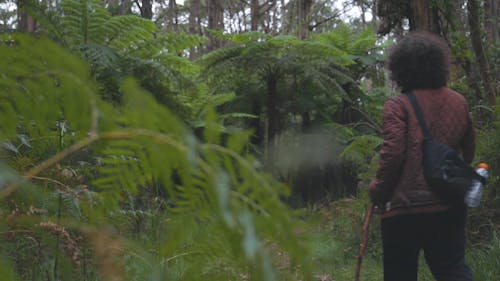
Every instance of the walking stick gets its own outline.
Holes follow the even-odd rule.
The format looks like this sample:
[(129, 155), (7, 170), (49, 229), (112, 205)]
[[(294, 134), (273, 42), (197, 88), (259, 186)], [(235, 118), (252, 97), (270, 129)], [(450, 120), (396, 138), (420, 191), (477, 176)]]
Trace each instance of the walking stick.
[(368, 241), (368, 237), (369, 233), (368, 234), (369, 224), (373, 213), (374, 205), (375, 204), (371, 204), (367, 211), (365, 215), (364, 222), (362, 230), (362, 243), (361, 243), (357, 258), (357, 263), (355, 275), (355, 281), (359, 281), (362, 259), (366, 249)]

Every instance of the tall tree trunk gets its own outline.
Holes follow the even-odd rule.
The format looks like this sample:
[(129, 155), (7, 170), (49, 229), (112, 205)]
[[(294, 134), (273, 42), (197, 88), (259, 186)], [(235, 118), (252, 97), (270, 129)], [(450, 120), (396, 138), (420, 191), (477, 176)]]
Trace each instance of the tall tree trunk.
[(485, 51), (481, 37), (482, 32), (481, 29), (481, 25), (479, 13), (479, 3), (475, 0), (468, 0), (467, 7), (468, 13), (468, 20), (470, 31), (470, 35), (472, 47), (474, 53), (478, 64), (482, 82), (485, 93), (486, 99), (491, 107), (496, 105), (496, 95), (494, 86), (490, 77), (490, 69), (485, 52)]
[(168, 4), (167, 19), (167, 30), (170, 31), (178, 31), (178, 18), (177, 5), (175, 0), (169, 0)]
[[(201, 34), (200, 19), (200, 0), (191, 0), (190, 3), (189, 25), (189, 33), (192, 34), (203, 35)], [(198, 57), (199, 51), (199, 49), (192, 47), (190, 50), (189, 56), (191, 60), (193, 60)]]
[(258, 25), (260, 21), (260, 10), (259, 1), (257, 0), (251, 0), (250, 4), (251, 16), (251, 31), (257, 31), (258, 29)]
[[(487, 42), (486, 46), (488, 46), (491, 53), (496, 52), (494, 48), (498, 48), (500, 45), (500, 5), (498, 0), (488, 0), (485, 2), (486, 20), (485, 25)], [(499, 77), (499, 66), (492, 62), (490, 72), (491, 70), (491, 77)], [(494, 89), (500, 89), (500, 81), (494, 81)]]
[(414, 30), (425, 31), (430, 31), (430, 15), (427, 0), (414, 0), (416, 1), (411, 1), (412, 3), (412, 17), (410, 20), (410, 29)]
[[(222, 0), (208, 0), (208, 29), (212, 31), (217, 31), (224, 32), (224, 9)], [(208, 50), (210, 51), (215, 49), (221, 47), (222, 43), (220, 40), (213, 35), (209, 34), (209, 39)]]
[(500, 5), (498, 0), (485, 0), (486, 21), (485, 26), (487, 38), (490, 43), (495, 44), (500, 38), (500, 27), (499, 29), (500, 21)]
[(279, 17), (279, 8), (277, 4), (277, 2), (274, 6), (273, 10), (272, 23), (272, 35), (275, 35), (279, 33), (278, 27)]
[(418, 0), (414, 1), (411, 1), (411, 13), (409, 17), (410, 27), (411, 30), (425, 31), (432, 32), (437, 34), (441, 34), (441, 29), (439, 23), (440, 17), (437, 5), (437, 3), (433, 3), (431, 4), (429, 0)]
[(285, 0), (281, 0), (281, 26), (282, 32), (287, 33), (290, 31), (289, 26), (290, 26), (287, 22), (287, 12)]
[[(444, 8), (444, 20), (446, 28), (443, 28), (443, 36), (447, 41), (451, 45), (455, 44), (457, 39), (452, 35), (455, 34), (467, 34), (468, 32), (466, 12), (462, 8), (467, 0), (459, 0), (457, 1), (449, 1)], [(456, 64), (452, 64), (452, 68), (455, 66), (460, 67), (466, 78), (471, 91), (470, 96), (477, 102), (484, 98), (482, 98), (480, 83), (479, 84), (480, 77), (477, 72), (473, 67), (470, 57), (460, 49), (453, 54)], [(456, 71), (461, 71), (457, 69)]]
[(29, 8), (30, 2), (29, 0), (18, 0), (17, 4), (18, 30), (22, 32), (27, 32), (32, 33), (35, 31), (37, 23), (36, 22), (27, 12), (28, 8)]
[(153, 14), (152, 5), (152, 0), (142, 0), (141, 13), (141, 17), (145, 18), (146, 19), (152, 19)]
[(365, 5), (361, 2), (360, 4), (359, 2), (359, 6), (361, 11), (361, 20), (364, 27), (366, 26), (366, 19), (365, 12), (366, 14), (366, 9)]
[(129, 13), (130, 8), (131, 4), (130, 0), (122, 0), (121, 2), (120, 11), (120, 15), (125, 15)]
[(297, 20), (299, 24), (298, 25), (298, 37), (302, 39), (308, 38), (309, 34), (310, 13), (314, 0), (297, 0), (298, 2), (298, 9)]
[(372, 15), (371, 25), (375, 31), (376, 29), (377, 31), (377, 26), (379, 26), (379, 24), (377, 14), (377, 4), (375, 0), (373, 1), (372, 1), (370, 10)]

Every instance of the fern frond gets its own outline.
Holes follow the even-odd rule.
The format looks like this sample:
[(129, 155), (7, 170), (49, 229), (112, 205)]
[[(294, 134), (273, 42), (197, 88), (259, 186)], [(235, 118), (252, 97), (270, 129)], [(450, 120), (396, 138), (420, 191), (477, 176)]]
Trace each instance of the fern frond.
[[(96, 98), (90, 77), (86, 71), (87, 67), (80, 62), (74, 60), (72, 56), (65, 53), (55, 56), (47, 56), (55, 51), (57, 47), (46, 39), (39, 39), (14, 35), (1, 35), (0, 40), (0, 52), (6, 58), (0, 62), (1, 73), (3, 78), (0, 82), (4, 90), (0, 92), (2, 102), (0, 106), (3, 109), (0, 114), (1, 120), (11, 120), (0, 125), (0, 138), (7, 139), (14, 137), (17, 132), (17, 127), (21, 126), (28, 131), (38, 135), (43, 134), (50, 128), (54, 127), (56, 121), (66, 120), (72, 127), (84, 129), (76, 134), (86, 133), (92, 125), (92, 121), (88, 119), (82, 119), (82, 116), (91, 116)], [(76, 92), (81, 93), (77, 95), (70, 94)], [(46, 91), (39, 91), (44, 87)], [(35, 105), (37, 110), (32, 110)], [(64, 103), (64, 107), (59, 106)]]
[(374, 50), (376, 46), (375, 44), (377, 40), (375, 33), (372, 28), (367, 28), (358, 34), (354, 41), (351, 44), (350, 50), (353, 55), (366, 55), (368, 50), (369, 51)]
[(197, 35), (189, 34), (182, 32), (170, 32), (164, 33), (156, 37), (155, 41), (160, 47), (165, 48), (172, 54), (182, 54), (186, 50), (190, 48), (199, 46), (202, 44), (206, 43), (207, 39), (208, 38)]
[(121, 53), (126, 53), (131, 50), (136, 48), (142, 42), (151, 42), (153, 38), (153, 35), (156, 30), (156, 27), (153, 22), (144, 19), (136, 16), (116, 16), (110, 18), (101, 25), (98, 33), (103, 35), (100, 39), (95, 41), (117, 50)]
[(105, 38), (106, 34), (103, 33), (102, 26), (112, 17), (109, 13), (101, 4), (98, 0), (65, 0), (60, 4), (64, 15), (61, 19), (61, 23), (65, 31), (67, 40), (72, 46), (77, 46), (82, 44), (95, 43), (100, 43)]
[(91, 44), (83, 44), (79, 46), (79, 51), (88, 63), (97, 71), (101, 71), (107, 69), (112, 68), (119, 64), (121, 57), (112, 49), (108, 47), (102, 45), (90, 43)]
[[(256, 280), (273, 272), (264, 241), (281, 241), (280, 246), (291, 255), (292, 262), (300, 261), (303, 251), (293, 230), (294, 224), (288, 208), (280, 199), (290, 191), (261, 170), (257, 160), (245, 151), (249, 136), (248, 132), (237, 132), (233, 135), (223, 135), (215, 111), (207, 110), (203, 140), (196, 139), (190, 130), (164, 106), (157, 103), (150, 93), (141, 89), (133, 80), (126, 80), (122, 86), (124, 96), (122, 105), (113, 107), (99, 100), (88, 67), (48, 40), (19, 35), (3, 35), (1, 40), (0, 53), (8, 59), (0, 62), (2, 76), (1, 106), (0, 118), (15, 123), (32, 124), (40, 137), (48, 133), (51, 124), (63, 116), (75, 131), (75, 142), (62, 147), (25, 173), (28, 178), (48, 171), (62, 161), (75, 161), (80, 157), (92, 157), (100, 160), (90, 175), (90, 187), (96, 194), (95, 206), (85, 207), (78, 205), (68, 196), (64, 204), (70, 214), (64, 223), (83, 233), (87, 242), (93, 246), (98, 260), (104, 256), (102, 244), (127, 238), (110, 239), (100, 225), (113, 223), (109, 217), (121, 210), (140, 212), (149, 216), (148, 210), (136, 209), (132, 200), (153, 185), (161, 186), (167, 203), (164, 210), (158, 210), (160, 216), (168, 216), (167, 226), (157, 247), (149, 249), (158, 259), (183, 261), (190, 267), (183, 276), (192, 276), (194, 281), (203, 278), (198, 266), (213, 256), (233, 267), (227, 270), (241, 271), (252, 266)], [(17, 193), (2, 194), (2, 198), (10, 196), (28, 205), (37, 205), (37, 193), (24, 188), (12, 187)], [(1, 139), (10, 139), (17, 136), (18, 127), (1, 123)], [(123, 259), (128, 247), (117, 242), (116, 249), (105, 253), (115, 259)], [(187, 246), (184, 234), (196, 231), (191, 244)], [(181, 254), (194, 248), (198, 250), (195, 257)], [(170, 228), (169, 222), (181, 223), (184, 229)], [(37, 218), (26, 222), (28, 228), (34, 228)], [(224, 238), (212, 243), (212, 237), (219, 237), (222, 231)], [(224, 252), (212, 246), (221, 243)], [(81, 217), (87, 218), (88, 223), (79, 222)], [(40, 191), (45, 189), (41, 186), (35, 186)]]
[(345, 148), (341, 154), (341, 157), (345, 160), (355, 164), (359, 167), (363, 166), (368, 164), (372, 157), (376, 154), (377, 148), (381, 145), (383, 141), (380, 137), (372, 135), (365, 135), (363, 136), (359, 136), (354, 138), (350, 144)]
[(113, 17), (99, 0), (63, 0), (61, 4), (62, 10), (62, 14), (57, 20), (53, 21), (59, 23), (62, 28), (54, 27), (54, 24), (47, 24), (48, 28), (62, 30), (59, 37), (63, 37), (60, 40), (68, 43), (70, 48), (80, 48), (80, 46), (90, 44), (96, 44), (112, 48), (120, 54), (124, 54), (131, 50), (135, 50), (138, 44), (151, 41), (156, 28), (153, 22), (132, 15), (118, 16)]

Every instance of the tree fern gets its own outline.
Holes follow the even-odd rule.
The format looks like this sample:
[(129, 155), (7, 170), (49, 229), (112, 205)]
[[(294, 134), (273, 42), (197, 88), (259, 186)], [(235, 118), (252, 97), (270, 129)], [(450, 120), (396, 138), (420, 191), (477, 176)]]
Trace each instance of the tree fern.
[(351, 142), (342, 150), (341, 156), (345, 161), (353, 165), (361, 180), (370, 180), (374, 176), (376, 165), (375, 161), (378, 160), (376, 153), (381, 145), (382, 145), (383, 139), (377, 136), (371, 135), (361, 135), (353, 138)]
[[(294, 225), (289, 210), (279, 199), (288, 193), (287, 188), (260, 171), (256, 160), (245, 152), (248, 133), (222, 136), (216, 115), (208, 110), (203, 140), (197, 139), (183, 123), (130, 79), (122, 85), (124, 97), (122, 106), (112, 107), (100, 100), (86, 66), (47, 40), (17, 35), (3, 35), (0, 53), (7, 58), (18, 58), (23, 64), (9, 60), (2, 62), (2, 97), (0, 104), (2, 120), (10, 120), (0, 125), (1, 138), (5, 140), (15, 138), (21, 124), (33, 127), (25, 132), (29, 137), (46, 135), (54, 121), (64, 118), (76, 133), (71, 142), (62, 143), (61, 150), (43, 160), (39, 158), (28, 171), (18, 171), (33, 180), (40, 175), (47, 177), (58, 173), (55, 165), (63, 162), (70, 166), (80, 159), (93, 159), (98, 165), (89, 173), (86, 182), (94, 193), (92, 202), (84, 198), (63, 196), (63, 212), (70, 214), (58, 220), (57, 209), (47, 203), (48, 215), (34, 215), (28, 220), (23, 220), (23, 209), (12, 214), (11, 221), (22, 222), (26, 229), (36, 229), (40, 222), (46, 227), (35, 233), (34, 237), (50, 237), (56, 229), (69, 229), (81, 235), (85, 242), (79, 246), (91, 245), (99, 269), (104, 279), (111, 277), (132, 280), (174, 280), (178, 277), (201, 281), (209, 270), (215, 279), (244, 273), (260, 280), (274, 280), (275, 276), (266, 241), (279, 243), (279, 247), (289, 253), (293, 264), (300, 263), (303, 252), (293, 231)], [(165, 204), (156, 210), (144, 210), (147, 218), (161, 217), (144, 230), (144, 234), (161, 239), (157, 244), (146, 243), (130, 233), (114, 238), (103, 226), (112, 225), (119, 230), (122, 224), (112, 220), (114, 214), (122, 209), (138, 212), (144, 209), (124, 207), (144, 190), (154, 185), (162, 187)], [(10, 181), (0, 195), (2, 200), (11, 200), (28, 208), (41, 206), (38, 199), (47, 196), (44, 187), (35, 181), (33, 186)], [(55, 263), (53, 274), (69, 277), (70, 258), (48, 240), (40, 240), (55, 250), (42, 257), (34, 253), (32, 257)], [(158, 270), (156, 276), (143, 271), (141, 276), (125, 276), (123, 267), (110, 258), (132, 261), (145, 259)], [(213, 259), (220, 261), (221, 267), (215, 271), (202, 265)], [(2, 228), (12, 229), (12, 224), (0, 219)], [(139, 245), (144, 245), (143, 254), (132, 254)], [(173, 276), (167, 273), (173, 268), (183, 273)], [(71, 199), (80, 200), (79, 208)], [(13, 258), (9, 254), (1, 253), (7, 259)], [(192, 238), (186, 240), (188, 232)]]
[(105, 9), (100, 1), (94, 0), (64, 0), (61, 4), (63, 16), (60, 19), (60, 30), (62, 28), (65, 41), (71, 46), (76, 46), (93, 43), (115, 48), (121, 51), (125, 51), (131, 47), (132, 42), (149, 41), (155, 29), (154, 24), (150, 21), (134, 16), (118, 16), (114, 17)]
[[(204, 57), (203, 62), (208, 83), (217, 87), (226, 86), (223, 90), (234, 90), (241, 86), (236, 83), (249, 80), (260, 86), (261, 92), (240, 99), (248, 104), (262, 103), (266, 104), (265, 115), (270, 123), (283, 124), (286, 113), (293, 115), (313, 111), (322, 112), (325, 105), (338, 104), (343, 99), (349, 99), (351, 94), (344, 89), (343, 85), (347, 83), (357, 84), (350, 76), (345, 74), (345, 69), (354, 63), (348, 52), (334, 45), (318, 40), (300, 40), (293, 36), (272, 36), (256, 33), (250, 33), (231, 36), (232, 46), (214, 51)], [(267, 134), (270, 139), (276, 136), (276, 125), (270, 125)], [(318, 102), (317, 97), (327, 97)], [(259, 115), (261, 112), (250, 112), (254, 115)], [(280, 111), (275, 107), (280, 103)], [(240, 88), (243, 93), (246, 88)]]
[(182, 53), (192, 45), (202, 42), (199, 36), (190, 36), (186, 35), (175, 38), (170, 34), (159, 34), (155, 24), (151, 21), (132, 15), (112, 16), (100, 1), (94, 0), (63, 0), (59, 12), (49, 11), (41, 9), (30, 11), (38, 19), (42, 26), (42, 30), (46, 30), (49, 36), (86, 60), (91, 66), (92, 73), (100, 83), (103, 97), (116, 103), (121, 102), (122, 94), (120, 90), (120, 85), (126, 77), (131, 75), (138, 78), (142, 86), (154, 93), (158, 101), (179, 109), (179, 113), (186, 110), (175, 96), (182, 93), (196, 94), (196, 88), (192, 80), (197, 70), (193, 63), (182, 57)]

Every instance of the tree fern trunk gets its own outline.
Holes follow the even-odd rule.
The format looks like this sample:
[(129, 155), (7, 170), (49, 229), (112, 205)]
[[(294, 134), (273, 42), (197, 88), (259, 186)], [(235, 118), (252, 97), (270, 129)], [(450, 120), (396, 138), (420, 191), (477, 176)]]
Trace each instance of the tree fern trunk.
[(267, 133), (268, 137), (268, 142), (272, 142), (276, 136), (278, 131), (278, 117), (277, 94), (277, 81), (274, 76), (270, 76), (267, 81), (267, 105), (268, 129)]
[(310, 114), (309, 112), (303, 112), (302, 114), (301, 112), (302, 120), (302, 132), (307, 132), (311, 129), (312, 125)]
[(260, 117), (261, 115), (261, 104), (256, 100), (254, 100), (252, 104), (252, 114), (258, 117), (256, 118), (251, 119), (250, 123), (250, 127), (254, 129), (255, 131), (252, 137), (252, 143), (257, 146), (260, 146), (262, 143), (262, 129)]

